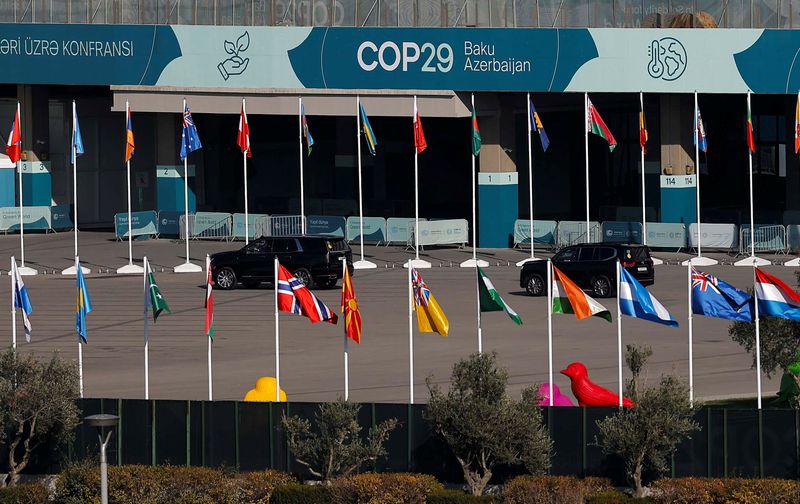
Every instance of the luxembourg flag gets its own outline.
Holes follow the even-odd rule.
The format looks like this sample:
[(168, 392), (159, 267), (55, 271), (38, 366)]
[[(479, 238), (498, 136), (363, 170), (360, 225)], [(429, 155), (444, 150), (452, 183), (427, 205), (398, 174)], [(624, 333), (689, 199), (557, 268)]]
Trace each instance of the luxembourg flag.
[(677, 327), (678, 323), (662, 304), (624, 268), (620, 267), (619, 292), (619, 300), (621, 313), (628, 316), (666, 325), (673, 327)]
[(755, 267), (755, 289), (756, 297), (761, 314), (766, 316), (783, 318), (795, 320), (800, 320), (800, 295), (781, 280), (765, 272), (757, 267)]

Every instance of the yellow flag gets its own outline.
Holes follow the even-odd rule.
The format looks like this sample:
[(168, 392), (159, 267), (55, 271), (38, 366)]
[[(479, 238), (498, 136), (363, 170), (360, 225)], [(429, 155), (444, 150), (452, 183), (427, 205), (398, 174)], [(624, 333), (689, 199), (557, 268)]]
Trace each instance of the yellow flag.
[(449, 329), (449, 322), (445, 314), (433, 295), (416, 269), (412, 269), (412, 287), (414, 296), (415, 310), (417, 317), (420, 332), (435, 332), (443, 336), (447, 336)]

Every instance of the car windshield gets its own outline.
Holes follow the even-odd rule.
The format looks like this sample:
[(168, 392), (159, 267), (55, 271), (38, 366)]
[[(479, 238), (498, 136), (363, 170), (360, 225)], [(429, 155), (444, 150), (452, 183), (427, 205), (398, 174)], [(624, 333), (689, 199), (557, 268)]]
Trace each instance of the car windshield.
[(266, 240), (259, 240), (250, 244), (245, 248), (245, 252), (249, 254), (262, 254), (268, 252), (268, 248)]
[(566, 262), (573, 261), (577, 260), (578, 252), (579, 249), (573, 248), (569, 248), (561, 251), (552, 259), (556, 262)]
[(346, 242), (342, 239), (332, 239), (326, 241), (326, 245), (328, 250), (333, 251), (347, 251), (349, 247)]

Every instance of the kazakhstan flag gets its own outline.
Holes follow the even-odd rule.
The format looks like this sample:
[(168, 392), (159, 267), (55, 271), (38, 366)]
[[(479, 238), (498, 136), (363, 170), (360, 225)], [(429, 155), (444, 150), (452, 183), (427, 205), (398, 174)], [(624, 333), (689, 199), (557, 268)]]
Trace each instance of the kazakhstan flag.
[(86, 315), (92, 311), (92, 306), (80, 263), (76, 256), (76, 277), (77, 281), (76, 308), (76, 329), (82, 343), (88, 344), (86, 320)]

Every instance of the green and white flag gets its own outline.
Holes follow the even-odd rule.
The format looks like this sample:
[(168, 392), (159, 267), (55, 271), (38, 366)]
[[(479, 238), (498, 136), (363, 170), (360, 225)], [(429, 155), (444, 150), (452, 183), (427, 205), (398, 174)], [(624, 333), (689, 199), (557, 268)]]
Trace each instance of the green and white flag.
[(156, 282), (154, 274), (149, 266), (149, 262), (145, 259), (145, 267), (144, 272), (148, 295), (145, 297), (149, 298), (150, 309), (152, 310), (154, 323), (156, 322), (159, 315), (164, 311), (171, 314), (171, 311), (166, 300), (163, 296)]
[(518, 325), (522, 325), (523, 323), (519, 315), (508, 305), (504, 301), (493, 285), (491, 281), (483, 272), (480, 267), (477, 267), (478, 283), (480, 307), (480, 312), (499, 311), (505, 311), (512, 320)]

